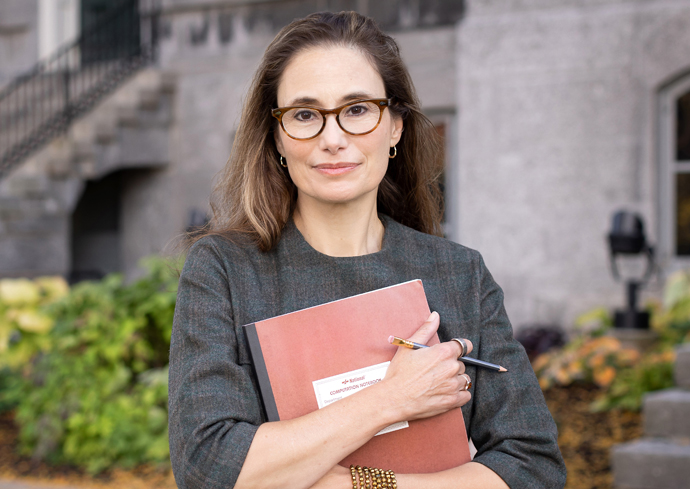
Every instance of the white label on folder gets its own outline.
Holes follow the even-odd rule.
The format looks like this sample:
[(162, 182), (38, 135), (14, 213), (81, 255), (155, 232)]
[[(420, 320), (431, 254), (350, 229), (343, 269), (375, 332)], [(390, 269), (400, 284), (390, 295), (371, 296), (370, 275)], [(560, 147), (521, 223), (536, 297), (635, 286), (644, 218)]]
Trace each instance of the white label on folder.
[[(313, 381), (314, 388), (319, 409), (362, 390), (363, 389), (381, 381), (384, 378), (390, 362), (386, 362), (375, 365), (337, 375), (324, 379)], [(403, 421), (391, 425), (381, 430), (375, 435), (379, 435), (409, 427), (409, 422)]]

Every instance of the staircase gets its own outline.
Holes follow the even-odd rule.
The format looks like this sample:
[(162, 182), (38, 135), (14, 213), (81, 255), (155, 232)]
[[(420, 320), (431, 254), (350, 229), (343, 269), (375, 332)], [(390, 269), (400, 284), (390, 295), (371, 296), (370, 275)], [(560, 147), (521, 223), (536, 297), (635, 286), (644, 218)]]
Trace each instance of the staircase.
[(169, 161), (169, 130), (174, 119), (173, 98), (175, 87), (175, 79), (153, 68), (145, 68), (132, 77), (90, 112), (72, 124), (64, 134), (55, 138), (42, 149), (17, 166), (0, 184), (0, 276), (32, 276), (50, 274), (67, 275), (70, 269), (70, 223), (71, 215), (87, 180), (97, 179), (116, 170), (131, 168), (163, 168)]
[(84, 30), (75, 42), (65, 46), (0, 91), (0, 276), (33, 276), (51, 274), (67, 276), (71, 268), (71, 216), (87, 181), (97, 179), (114, 171), (129, 168), (158, 168), (167, 165), (169, 129), (173, 120), (173, 103), (174, 79), (148, 66), (156, 60), (159, 0), (114, 0), (109, 11)]
[(646, 396), (643, 407), (644, 421), (644, 438), (614, 447), (612, 457), (615, 489), (690, 489), (690, 343), (678, 348), (675, 369), (675, 379), (677, 387), (653, 393)]
[(67, 131), (73, 121), (87, 112), (131, 75), (154, 60), (156, 54), (159, 10), (158, 0), (120, 0), (113, 3), (111, 10), (85, 29), (74, 43), (64, 46), (47, 59), (41, 61), (30, 71), (18, 77), (0, 92), (0, 179), (55, 137)]

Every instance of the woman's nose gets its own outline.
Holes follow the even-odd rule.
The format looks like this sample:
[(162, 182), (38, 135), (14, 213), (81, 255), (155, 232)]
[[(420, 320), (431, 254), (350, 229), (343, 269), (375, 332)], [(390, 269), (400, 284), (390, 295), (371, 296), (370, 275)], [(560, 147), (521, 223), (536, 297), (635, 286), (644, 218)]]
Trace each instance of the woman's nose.
[(330, 151), (331, 153), (335, 153), (340, 149), (348, 145), (347, 134), (342, 129), (337, 122), (335, 114), (330, 114), (326, 116), (325, 126), (319, 137), (320, 141), (320, 145), (322, 149)]

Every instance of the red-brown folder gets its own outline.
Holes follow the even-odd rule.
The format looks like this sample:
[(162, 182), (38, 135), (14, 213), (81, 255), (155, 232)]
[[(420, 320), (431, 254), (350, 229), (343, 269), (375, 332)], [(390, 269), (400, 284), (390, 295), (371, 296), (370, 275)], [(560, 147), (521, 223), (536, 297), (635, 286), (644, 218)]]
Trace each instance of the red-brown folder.
[[(388, 343), (388, 336), (410, 337), (430, 315), (421, 280), (415, 280), (268, 319), (244, 326), (268, 419), (272, 421), (292, 419), (316, 410), (318, 406), (312, 382), (391, 360), (398, 348)], [(470, 461), (468, 441), (461, 409), (458, 408), (437, 416), (409, 422), (409, 427), (376, 436), (342, 461), (341, 465), (347, 467), (351, 464), (389, 469), (401, 473), (431, 473), (451, 468)], [(437, 344), (439, 340), (436, 334), (429, 344)]]

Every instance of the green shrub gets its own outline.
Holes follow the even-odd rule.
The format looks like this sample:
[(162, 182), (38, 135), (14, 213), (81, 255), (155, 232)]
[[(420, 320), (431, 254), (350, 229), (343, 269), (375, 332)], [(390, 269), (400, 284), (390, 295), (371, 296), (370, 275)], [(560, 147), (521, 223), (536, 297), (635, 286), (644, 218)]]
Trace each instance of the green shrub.
[(68, 284), (60, 277), (44, 277), (33, 280), (23, 279), (0, 279), (0, 412), (13, 409), (19, 402), (17, 396), (20, 379), (17, 374), (41, 351), (48, 347), (50, 341), (48, 335), (54, 324), (54, 320), (45, 311), (45, 307), (65, 296), (68, 292)]
[(659, 343), (666, 348), (685, 342), (690, 342), (690, 269), (673, 273), (667, 280), (664, 291), (663, 304), (652, 304), (652, 326), (659, 334)]
[(641, 408), (644, 395), (649, 392), (673, 387), (673, 369), (675, 357), (673, 350), (668, 350), (662, 353), (650, 353), (643, 356), (640, 361), (631, 367), (619, 371), (615, 379), (603, 395), (595, 401), (591, 408), (596, 411), (606, 411), (614, 409), (621, 409), (636, 411)]
[[(148, 259), (145, 265), (149, 271), (144, 277), (127, 286), (120, 275), (111, 275), (98, 282), (83, 282), (73, 287), (65, 297), (40, 309), (41, 314), (52, 319), (52, 328), (44, 334), (40, 345), (34, 349), (31, 359), (20, 367), (14, 364), (13, 372), (20, 375), (21, 381), (6, 386), (4, 397), (16, 401), (16, 419), (20, 426), (20, 449), (36, 459), (82, 466), (93, 474), (114, 466), (130, 467), (143, 463), (166, 463), (169, 456), (167, 426), (167, 364), (178, 277), (162, 259)], [(9, 351), (11, 357), (16, 346), (10, 342)]]

